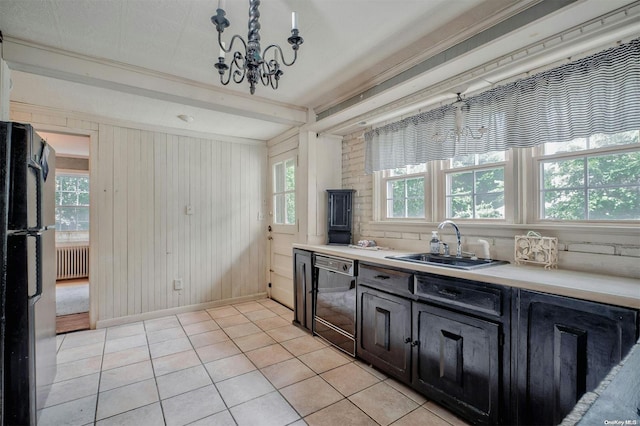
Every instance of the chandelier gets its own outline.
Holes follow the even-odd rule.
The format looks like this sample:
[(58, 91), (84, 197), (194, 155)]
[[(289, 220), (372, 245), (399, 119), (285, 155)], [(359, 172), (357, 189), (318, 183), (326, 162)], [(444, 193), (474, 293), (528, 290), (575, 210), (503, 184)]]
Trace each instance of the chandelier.
[[(249, 0), (249, 17), (247, 42), (238, 34), (232, 36), (228, 49), (222, 39), (222, 34), (225, 28), (230, 25), (229, 20), (225, 19), (224, 0), (220, 0), (215, 15), (211, 17), (211, 21), (216, 27), (218, 34), (218, 43), (220, 48), (218, 60), (215, 66), (220, 75), (220, 80), (223, 85), (228, 85), (232, 78), (235, 83), (243, 83), (245, 76), (250, 86), (250, 93), (254, 95), (256, 85), (259, 81), (265, 86), (270, 86), (274, 89), (278, 89), (278, 82), (283, 73), (281, 65), (290, 66), (294, 64), (297, 58), (297, 52), (304, 39), (299, 36), (296, 12), (292, 12), (292, 23), (291, 36), (287, 39), (294, 52), (293, 60), (289, 62), (285, 61), (282, 49), (277, 44), (272, 44), (261, 51), (259, 31), (261, 27), (259, 21), (260, 14), (258, 10), (261, 0)], [(244, 50), (233, 50), (236, 40), (243, 45)], [(228, 66), (225, 62), (225, 54), (233, 52)], [(225, 72), (229, 71), (225, 80)], [(271, 59), (266, 58), (271, 54)]]
[(457, 93), (457, 100), (452, 104), (455, 109), (455, 128), (448, 131), (443, 134), (438, 132), (433, 137), (434, 140), (438, 142), (444, 142), (448, 139), (452, 139), (456, 142), (458, 142), (463, 138), (467, 138), (469, 137), (476, 140), (483, 138), (488, 133), (488, 129), (484, 126), (482, 126), (476, 130), (470, 129), (472, 128), (466, 125), (466, 119), (465, 115), (470, 111), (470, 105), (462, 98), (461, 93)]

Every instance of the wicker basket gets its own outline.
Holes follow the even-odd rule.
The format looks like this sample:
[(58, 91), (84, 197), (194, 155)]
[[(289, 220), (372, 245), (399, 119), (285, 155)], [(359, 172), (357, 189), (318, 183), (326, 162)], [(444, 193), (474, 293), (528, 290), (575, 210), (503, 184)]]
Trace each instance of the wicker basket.
[(532, 264), (544, 265), (545, 269), (557, 268), (558, 260), (558, 239), (554, 237), (543, 237), (539, 234), (530, 230), (526, 235), (515, 235), (515, 264), (521, 264), (525, 263)]

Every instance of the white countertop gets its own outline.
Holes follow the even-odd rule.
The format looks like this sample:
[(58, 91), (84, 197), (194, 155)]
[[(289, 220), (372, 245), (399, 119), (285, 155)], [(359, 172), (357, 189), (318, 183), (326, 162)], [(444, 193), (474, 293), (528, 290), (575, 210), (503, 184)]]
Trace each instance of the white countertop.
[(398, 250), (370, 250), (333, 245), (313, 245), (295, 243), (293, 247), (301, 249), (404, 269), (480, 281), (543, 292), (632, 308), (640, 309), (640, 279), (602, 275), (577, 271), (563, 270), (546, 270), (542, 267), (510, 264), (493, 266), (469, 271), (437, 266), (425, 265), (386, 258), (386, 256), (394, 256), (411, 253)]

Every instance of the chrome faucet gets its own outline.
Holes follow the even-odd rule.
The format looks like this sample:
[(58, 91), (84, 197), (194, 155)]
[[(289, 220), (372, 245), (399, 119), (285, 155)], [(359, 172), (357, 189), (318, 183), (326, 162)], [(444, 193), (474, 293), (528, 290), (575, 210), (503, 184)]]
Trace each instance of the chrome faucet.
[(461, 259), (462, 255), (461, 244), (461, 237), (460, 232), (458, 227), (453, 221), (449, 220), (445, 220), (438, 225), (438, 229), (442, 229), (448, 224), (452, 226), (455, 229), (457, 241), (457, 248), (456, 257)]

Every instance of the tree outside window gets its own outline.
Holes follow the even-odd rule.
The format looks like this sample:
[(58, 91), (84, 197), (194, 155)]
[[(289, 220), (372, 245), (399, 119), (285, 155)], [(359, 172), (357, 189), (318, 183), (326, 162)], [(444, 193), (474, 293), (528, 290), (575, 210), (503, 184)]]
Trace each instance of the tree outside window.
[(425, 218), (425, 180), (426, 164), (419, 165), (411, 166), (389, 170), (386, 173), (386, 217), (395, 219), (402, 218)]
[(273, 164), (273, 188), (274, 224), (293, 225), (296, 223), (295, 187), (295, 160), (293, 158)]
[(56, 206), (55, 210), (56, 224), (56, 230), (61, 231), (89, 231), (89, 177), (86, 175), (56, 175)]
[(543, 148), (544, 155), (540, 162), (541, 187), (540, 192), (540, 219), (571, 221), (593, 220), (602, 221), (640, 220), (640, 149), (629, 146), (639, 143), (639, 131), (632, 131), (609, 135), (593, 135), (588, 138), (580, 138), (567, 143), (547, 143)]
[[(505, 151), (500, 151), (483, 154), (474, 154), (455, 157), (449, 161), (452, 171), (446, 173), (446, 214), (447, 218), (466, 219), (505, 219), (505, 170), (504, 166), (505, 156)], [(490, 165), (495, 167), (486, 167)]]

